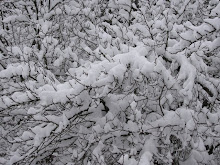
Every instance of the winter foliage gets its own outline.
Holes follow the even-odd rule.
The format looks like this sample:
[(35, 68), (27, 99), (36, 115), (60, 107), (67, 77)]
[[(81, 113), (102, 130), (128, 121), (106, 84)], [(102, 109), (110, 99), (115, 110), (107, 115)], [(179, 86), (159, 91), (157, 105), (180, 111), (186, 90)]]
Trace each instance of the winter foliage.
[(219, 0), (2, 0), (0, 4), (0, 118), (0, 164), (17, 165), (35, 164), (72, 165), (188, 165), (218, 165), (220, 161), (220, 5)]

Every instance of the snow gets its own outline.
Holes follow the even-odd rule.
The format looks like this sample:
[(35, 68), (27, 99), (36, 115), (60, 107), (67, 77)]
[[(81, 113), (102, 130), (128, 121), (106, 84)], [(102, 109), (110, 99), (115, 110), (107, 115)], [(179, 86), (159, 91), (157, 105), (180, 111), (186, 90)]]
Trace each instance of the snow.
[(192, 91), (194, 84), (194, 83), (196, 76), (196, 69), (189, 61), (186, 56), (185, 56), (181, 53), (179, 53), (175, 56), (173, 56), (178, 62), (181, 66), (177, 80), (179, 82), (184, 81), (183, 84), (183, 89), (180, 90), (179, 93), (184, 96), (188, 96), (186, 97), (184, 97), (184, 103), (186, 104), (190, 103), (189, 102), (192, 98)]
[(186, 128), (189, 130), (193, 131), (194, 130), (196, 126), (194, 121), (195, 120), (191, 119), (186, 123)]
[(214, 128), (215, 131), (219, 133), (220, 133), (220, 125), (216, 125)]
[(104, 127), (104, 132), (107, 133), (111, 131), (113, 131), (109, 123), (106, 123)]
[(134, 109), (135, 111), (137, 104), (134, 100), (130, 105), (133, 111)]
[[(165, 127), (169, 125), (179, 125), (181, 127), (185, 127), (185, 124), (187, 124), (187, 129), (191, 130), (192, 128), (193, 130), (194, 126), (189, 124), (193, 124), (192, 117), (194, 115), (194, 111), (190, 109), (183, 108), (179, 108), (175, 111), (164, 111), (165, 114), (163, 118), (159, 118), (159, 119), (154, 121), (149, 124), (151, 125), (144, 129), (146, 129), (156, 127)], [(146, 125), (148, 125), (148, 121), (147, 120), (145, 121)], [(173, 120), (170, 120), (171, 119)]]
[(174, 87), (172, 88), (179, 90), (180, 90), (179, 84), (178, 86), (176, 83), (176, 82), (175, 78), (171, 75), (170, 71), (165, 68), (161, 61), (161, 58), (158, 58), (156, 62), (156, 67), (155, 65), (154, 70), (160, 73), (162, 73), (163, 78), (165, 83), (168, 88)]
[(134, 121), (129, 120), (127, 124), (126, 123), (124, 129), (130, 131), (134, 132), (138, 132), (139, 130), (137, 123), (133, 122)]
[(71, 12), (71, 8), (69, 6), (65, 5), (64, 4), (65, 12), (69, 15)]
[(193, 53), (190, 58), (191, 62), (196, 68), (197, 69), (202, 72), (208, 73), (207, 72), (207, 68), (208, 68), (206, 64), (205, 64), (200, 56), (201, 55), (203, 54), (199, 54), (199, 51), (197, 55), (197, 53)]
[[(114, 115), (109, 111), (106, 115), (106, 119), (109, 121), (113, 120), (114, 119)], [(108, 106), (108, 105), (107, 104), (107, 106)], [(110, 109), (111, 109), (111, 108), (110, 107)]]
[(179, 108), (175, 111), (179, 114), (177, 115), (181, 117), (180, 118), (185, 120), (186, 122), (190, 120), (190, 118), (191, 120), (194, 115), (194, 110), (189, 109), (185, 108)]
[(1, 165), (2, 164), (6, 164), (7, 160), (1, 157), (0, 160)]
[(15, 22), (15, 21), (17, 17), (16, 15), (14, 15), (6, 17), (3, 21), (5, 23), (11, 23)]
[[(118, 0), (111, 0), (101, 4), (99, 0), (85, 1), (72, 1), (50, 0), (50, 7), (48, 2), (41, 2), (37, 0), (38, 12), (37, 14), (32, 2), (13, 2), (15, 9), (3, 14), (0, 34), (1, 38), (0, 45), (3, 52), (0, 58), (0, 104), (1, 118), (0, 135), (5, 138), (0, 141), (7, 153), (0, 162), (11, 164), (24, 158), (29, 163), (35, 164), (43, 159), (55, 149), (57, 151), (51, 156), (54, 164), (82, 163), (87, 164), (106, 164), (107, 156), (111, 156), (116, 160), (110, 160), (120, 164), (129, 165), (151, 165), (156, 158), (161, 158), (164, 163), (170, 164), (177, 155), (173, 153), (176, 149), (170, 139), (171, 132), (182, 143), (182, 147), (178, 151), (183, 153), (190, 149), (189, 158), (179, 164), (209, 164), (214, 155), (209, 155), (205, 145), (213, 146), (219, 142), (218, 136), (220, 132), (219, 122), (220, 116), (218, 99), (220, 90), (219, 72), (219, 48), (220, 44), (219, 31), (220, 27), (219, 10), (220, 6), (217, 0), (213, 0), (209, 2), (187, 0), (165, 1), (161, 0), (154, 3), (144, 3), (144, 1)], [(9, 8), (3, 3), (3, 10)], [(8, 141), (16, 144), (8, 146)], [(16, 153), (10, 152), (18, 149)], [(104, 113), (104, 108), (109, 111)], [(121, 156), (116, 158), (116, 154)]]
[(218, 3), (216, 7), (213, 9), (212, 8), (211, 15), (214, 16), (219, 16), (220, 14), (220, 3)]
[(57, 8), (55, 13), (58, 14), (62, 14), (62, 10), (59, 8)]
[(120, 153), (120, 151), (116, 145), (112, 144), (113, 148), (114, 149), (110, 152), (115, 153)]
[(170, 105), (171, 105), (174, 100), (173, 95), (172, 97), (172, 93), (171, 95), (170, 93), (166, 95), (166, 97)]
[(1, 100), (0, 104), (1, 102), (0, 107), (4, 108), (8, 107), (12, 105), (15, 105), (16, 104), (13, 100), (6, 96), (2, 96), (1, 99)]
[(57, 129), (56, 127), (55, 133), (59, 133), (63, 130), (64, 126), (63, 122), (59, 122), (59, 125)]
[(143, 153), (140, 159), (139, 165), (151, 165), (151, 162), (150, 164), (153, 154), (147, 151)]
[(204, 21), (210, 24), (217, 30), (219, 30), (220, 28), (220, 18), (216, 17), (212, 19), (205, 19)]
[(22, 135), (22, 139), (25, 140), (29, 140), (29, 139), (34, 137), (34, 134), (28, 131), (24, 131)]
[(208, 112), (207, 114), (208, 120), (210, 123), (217, 124), (219, 123), (219, 117), (217, 113), (212, 113)]
[(26, 100), (30, 100), (28, 95), (26, 94), (28, 93), (19, 92), (15, 92), (11, 97), (15, 102), (22, 103), (28, 101)]
[(143, 154), (141, 154), (145, 156), (144, 157), (148, 159), (150, 162), (152, 157), (152, 155), (157, 153), (157, 148), (153, 137), (151, 136), (148, 140), (147, 138), (144, 144), (143, 150)]
[(207, 41), (207, 46), (209, 47), (209, 51), (212, 51), (216, 49), (220, 46), (220, 38), (218, 38), (214, 39), (209, 45)]
[(13, 47), (12, 48), (12, 53), (15, 55), (22, 55), (23, 54), (21, 50), (22, 49), (16, 46), (15, 46)]
[(154, 64), (150, 62), (145, 58), (138, 53), (138, 51), (134, 50), (133, 51), (123, 54), (121, 54), (114, 56), (113, 60), (115, 61), (119, 61), (120, 62), (126, 66), (129, 64), (135, 68), (136, 68), (140, 69), (143, 74), (146, 75), (151, 72), (153, 72), (154, 66)]
[(9, 164), (12, 165), (18, 161), (22, 159), (23, 159), (23, 157), (16, 153), (16, 154), (11, 157), (10, 160)]
[(103, 127), (102, 129), (100, 125), (95, 125), (94, 127), (93, 125), (93, 130), (98, 133), (104, 132), (103, 131)]
[(125, 71), (126, 71), (126, 67), (125, 66), (121, 64), (117, 64), (117, 65), (109, 70), (109, 75), (112, 75), (113, 77), (118, 79), (118, 80), (120, 84), (123, 80)]
[(93, 155), (97, 157), (95, 158), (97, 158), (99, 162), (102, 162), (102, 157), (103, 159), (102, 154), (102, 150), (104, 147), (105, 145), (101, 142), (103, 141), (99, 141), (98, 145), (96, 147), (93, 151)]
[(42, 111), (42, 109), (38, 108), (40, 109), (37, 109), (33, 107), (31, 107), (30, 109), (29, 107), (27, 114), (34, 114), (38, 113)]
[(135, 116), (137, 121), (139, 121), (140, 120), (142, 116), (141, 111), (137, 110), (135, 110)]
[(119, 160), (118, 163), (119, 163), (123, 165), (136, 165), (139, 163), (133, 158), (129, 158), (128, 154), (124, 154), (126, 155), (122, 155)]
[[(56, 125), (51, 123), (47, 124), (46, 126), (42, 125), (42, 126), (36, 126), (33, 128), (31, 128), (32, 132), (35, 134), (34, 141), (34, 146), (39, 146), (43, 140), (43, 138), (50, 136), (51, 132), (56, 128)], [(41, 127), (43, 126), (45, 127)]]
[(119, 12), (119, 14), (127, 20), (128, 18), (129, 20), (129, 13), (123, 9), (120, 9)]
[(69, 121), (66, 115), (63, 113), (63, 125), (65, 129), (67, 127), (69, 123)]
[(41, 26), (43, 26), (41, 28), (43, 33), (46, 34), (50, 28), (51, 26), (51, 22), (47, 21), (46, 21), (44, 22), (43, 22)]
[(197, 150), (192, 150), (191, 153), (193, 157), (197, 162), (202, 162), (200, 161), (204, 160), (203, 154), (202, 156)]
[(8, 77), (19, 76), (21, 75), (23, 78), (27, 78), (28, 75), (32, 76), (36, 74), (34, 66), (30, 66), (27, 64), (22, 64), (20, 65), (14, 64), (12, 65), (8, 65), (7, 69), (0, 71), (0, 78), (4, 78)]

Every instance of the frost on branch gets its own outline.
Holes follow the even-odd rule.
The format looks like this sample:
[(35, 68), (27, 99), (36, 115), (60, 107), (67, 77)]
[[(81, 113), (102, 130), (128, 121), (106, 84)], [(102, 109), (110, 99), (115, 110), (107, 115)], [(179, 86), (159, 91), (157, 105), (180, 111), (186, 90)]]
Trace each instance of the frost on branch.
[(219, 1), (179, 0), (86, 0), (82, 1), (72, 0), (19, 0), (17, 1), (1, 1), (0, 40), (0, 156), (0, 164), (83, 164), (87, 165), (96, 164), (118, 164), (131, 165), (158, 164), (162, 165), (173, 164), (198, 164), (217, 165), (219, 161), (220, 131), (220, 56), (219, 52), (220, 42), (219, 32), (220, 28)]

